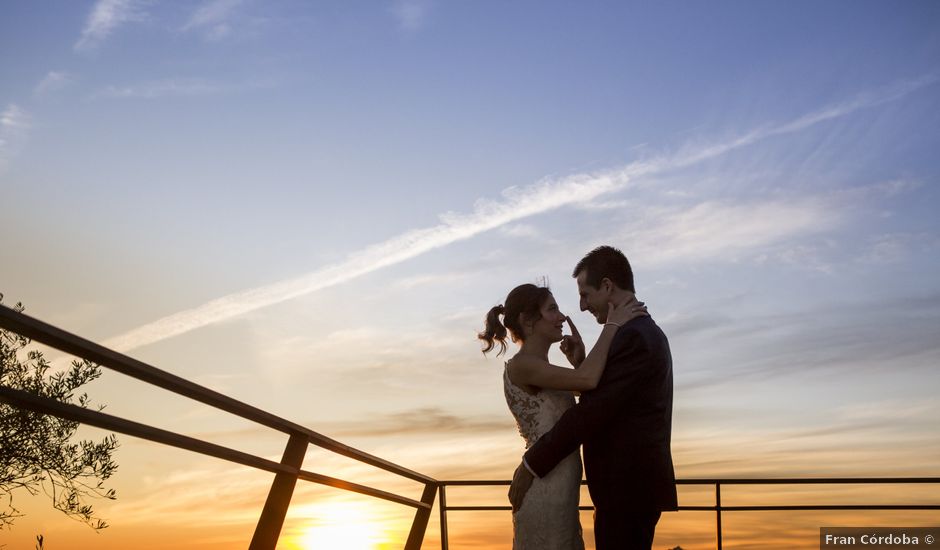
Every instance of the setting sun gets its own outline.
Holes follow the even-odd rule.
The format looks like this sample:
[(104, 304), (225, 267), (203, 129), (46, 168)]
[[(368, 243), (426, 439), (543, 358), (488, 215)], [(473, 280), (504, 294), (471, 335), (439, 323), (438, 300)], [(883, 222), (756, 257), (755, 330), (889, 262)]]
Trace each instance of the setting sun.
[(382, 541), (381, 530), (376, 524), (377, 518), (373, 517), (362, 504), (348, 502), (336, 502), (311, 512), (311, 520), (303, 535), (298, 539), (299, 549), (310, 550), (326, 548), (342, 548), (350, 550), (375, 550)]

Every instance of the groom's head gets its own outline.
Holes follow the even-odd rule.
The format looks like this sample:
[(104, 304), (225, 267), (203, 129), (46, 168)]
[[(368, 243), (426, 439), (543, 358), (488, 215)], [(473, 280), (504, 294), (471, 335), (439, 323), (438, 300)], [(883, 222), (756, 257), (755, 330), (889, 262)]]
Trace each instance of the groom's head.
[(572, 275), (577, 281), (581, 311), (590, 311), (600, 324), (607, 321), (608, 305), (613, 302), (619, 303), (635, 293), (633, 273), (629, 262), (621, 251), (610, 246), (599, 246), (584, 256), (574, 268)]

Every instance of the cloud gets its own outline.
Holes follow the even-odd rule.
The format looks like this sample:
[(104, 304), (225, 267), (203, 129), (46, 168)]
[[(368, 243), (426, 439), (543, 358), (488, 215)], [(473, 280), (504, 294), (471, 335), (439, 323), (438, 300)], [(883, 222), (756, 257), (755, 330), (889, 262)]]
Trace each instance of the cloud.
[(326, 424), (320, 427), (323, 433), (329, 433), (331, 437), (394, 437), (402, 435), (430, 435), (468, 433), (512, 432), (515, 428), (512, 420), (506, 415), (470, 418), (448, 414), (436, 406), (382, 415), (382, 418), (373, 418), (362, 422)]
[[(709, 317), (693, 312), (671, 319), (681, 331), (684, 346), (695, 348), (696, 342), (721, 343), (716, 350), (703, 346), (697, 353), (698, 374), (706, 376), (706, 381), (694, 385), (701, 387), (739, 382), (746, 379), (765, 381), (793, 376), (798, 373), (811, 373), (815, 375), (860, 375), (866, 372), (879, 372), (890, 364), (896, 373), (930, 373), (940, 356), (940, 295), (892, 297), (856, 304), (823, 303), (803, 310), (773, 315), (737, 315), (733, 317)], [(735, 363), (726, 363), (728, 349), (734, 349)]]
[(778, 125), (755, 129), (735, 139), (688, 151), (678, 157), (682, 160), (674, 164), (676, 168), (685, 167), (754, 143), (767, 138), (801, 131), (820, 123), (846, 116), (860, 110), (870, 108), (903, 98), (907, 95), (937, 82), (940, 77), (933, 74), (927, 74), (915, 79), (902, 80), (878, 89), (866, 91), (849, 100), (828, 106)]
[[(724, 154), (770, 136), (799, 131), (820, 122), (849, 114), (857, 110), (900, 98), (937, 80), (925, 77), (916, 81), (904, 82), (841, 104), (814, 112), (778, 126), (755, 130), (732, 140), (684, 150), (674, 155), (634, 162), (622, 168), (600, 172), (578, 174), (555, 180), (545, 180), (523, 187), (511, 187), (503, 191), (501, 200), (478, 200), (470, 213), (449, 212), (440, 216), (441, 223), (435, 226), (412, 230), (354, 253), (345, 260), (296, 278), (224, 296), (193, 308), (173, 314), (108, 340), (105, 345), (123, 351), (153, 343), (262, 308), (347, 282), (358, 277), (515, 222), (567, 206), (590, 203), (600, 196), (625, 189), (642, 177), (689, 166)], [(669, 220), (660, 233), (689, 252), (700, 256), (713, 252), (721, 240), (710, 239), (707, 249), (692, 243), (691, 233), (699, 231), (695, 225), (705, 223), (720, 230), (721, 215), (745, 213), (728, 205), (704, 204), (690, 211), (669, 213)], [(762, 213), (785, 225), (786, 232), (807, 230), (815, 225), (818, 211), (812, 204), (781, 203), (760, 206)], [(760, 234), (755, 238), (730, 227), (723, 229), (724, 240), (733, 236), (741, 246), (749, 242), (765, 242), (780, 235), (780, 231), (755, 216), (746, 216), (750, 228)], [(661, 253), (660, 262), (669, 259), (669, 253)]]
[(935, 74), (927, 74), (917, 78), (898, 81), (881, 88), (862, 92), (852, 99), (803, 116), (786, 124), (781, 125), (769, 131), (766, 135), (777, 135), (801, 130), (821, 122), (841, 117), (857, 110), (876, 106), (903, 98), (905, 96), (922, 88), (936, 83), (940, 77)]
[(461, 281), (467, 280), (471, 277), (471, 273), (467, 272), (452, 272), (450, 273), (427, 274), (405, 277), (394, 282), (393, 286), (399, 289), (408, 290), (418, 287), (424, 287), (434, 285), (449, 285), (457, 283)]
[(758, 255), (754, 260), (759, 264), (774, 260), (783, 264), (797, 266), (829, 275), (834, 274), (834, 268), (831, 258), (832, 253), (838, 250), (836, 244), (832, 239), (823, 239), (821, 244), (814, 244), (796, 243), (780, 247), (776, 250)]
[[(463, 376), (477, 377), (477, 370), (468, 371), (462, 367), (468, 359), (477, 360), (479, 356), (473, 343), (475, 334), (464, 326), (462, 331), (453, 330), (442, 318), (407, 330), (404, 326), (381, 323), (374, 325), (319, 332), (315, 335), (281, 336), (278, 330), (266, 327), (260, 337), (266, 345), (258, 352), (265, 376), (275, 380), (287, 376), (294, 380), (299, 376), (308, 379), (315, 377), (320, 387), (345, 387), (351, 375), (359, 379), (362, 392), (411, 392), (416, 377), (426, 382)], [(432, 363), (416, 359), (417, 355), (435, 354), (440, 358)], [(330, 365), (341, 361), (345, 368), (339, 370), (319, 368), (315, 365)], [(343, 350), (356, 349), (356, 354), (347, 354)], [(453, 353), (453, 349), (463, 349), (462, 353)], [(311, 364), (311, 358), (317, 358), (315, 363)], [(481, 317), (478, 311), (475, 321)]]
[(508, 225), (500, 228), (500, 230), (503, 234), (512, 237), (537, 239), (540, 235), (539, 231), (533, 225), (520, 223), (518, 224)]
[(202, 78), (171, 78), (146, 83), (134, 86), (119, 87), (109, 86), (95, 93), (91, 98), (138, 99), (155, 99), (165, 97), (180, 97), (212, 95), (233, 89), (233, 87), (224, 85)]
[(0, 172), (5, 170), (13, 156), (17, 154), (31, 127), (31, 118), (27, 112), (15, 104), (10, 103), (0, 115)]
[(884, 264), (889, 263), (896, 263), (904, 259), (908, 256), (911, 246), (916, 237), (914, 235), (903, 233), (891, 233), (876, 236), (870, 239), (868, 248), (863, 255), (860, 261), (864, 263)]
[(4, 131), (19, 131), (27, 129), (30, 127), (29, 115), (21, 108), (14, 104), (9, 104), (7, 108), (0, 115), (0, 128)]
[(90, 12), (81, 36), (74, 46), (75, 51), (88, 51), (96, 48), (115, 30), (120, 26), (126, 23), (144, 21), (148, 17), (143, 8), (143, 4), (136, 0), (98, 0)]
[[(681, 477), (719, 477), (840, 476), (917, 475), (930, 469), (929, 457), (936, 456), (938, 439), (924, 436), (933, 426), (939, 408), (933, 400), (921, 399), (882, 399), (847, 405), (821, 405), (810, 411), (799, 411), (757, 410), (752, 406), (732, 406), (712, 404), (680, 407), (675, 411), (680, 431), (673, 434), (674, 457)], [(806, 416), (819, 416), (823, 422), (806, 420)], [(788, 417), (787, 424), (779, 424), (778, 419)], [(857, 456), (866, 456), (866, 461), (857, 460)], [(721, 446), (708, 442), (721, 441)]]
[(184, 32), (199, 30), (204, 32), (205, 39), (212, 41), (217, 41), (223, 39), (231, 33), (231, 27), (228, 20), (233, 10), (243, 3), (243, 0), (212, 0), (200, 6), (191, 16), (181, 29)]
[(832, 227), (839, 219), (822, 201), (803, 200), (799, 201), (770, 201), (741, 204), (717, 201), (707, 201), (685, 208), (649, 211), (642, 221), (628, 226), (622, 238), (629, 243), (633, 255), (642, 259), (645, 264), (659, 265), (680, 261), (723, 260), (734, 259), (741, 254), (793, 236), (820, 231)]
[(34, 87), (34, 95), (39, 96), (45, 96), (63, 89), (69, 85), (73, 79), (68, 73), (61, 71), (51, 71)]
[(406, 31), (414, 31), (420, 28), (425, 24), (430, 8), (430, 2), (427, 0), (397, 0), (390, 10), (398, 21), (400, 28)]
[(888, 197), (893, 197), (919, 188), (923, 185), (920, 181), (901, 179), (897, 179), (882, 183), (877, 185), (877, 188), (883, 192)]
[(625, 200), (612, 200), (608, 201), (596, 201), (587, 202), (577, 205), (577, 208), (589, 211), (597, 211), (614, 210), (630, 208), (633, 204), (629, 201)]
[(917, 233), (890, 233), (874, 236), (869, 239), (869, 246), (858, 260), (862, 263), (872, 263), (876, 264), (893, 263), (915, 256), (927, 258), (934, 257), (940, 248), (940, 239), (937, 235), (925, 232)]

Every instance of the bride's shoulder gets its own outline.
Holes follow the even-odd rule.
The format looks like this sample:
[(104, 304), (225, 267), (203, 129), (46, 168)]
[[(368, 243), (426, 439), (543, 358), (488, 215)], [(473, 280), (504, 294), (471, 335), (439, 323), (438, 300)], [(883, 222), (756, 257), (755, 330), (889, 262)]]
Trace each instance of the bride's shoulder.
[(544, 361), (532, 355), (526, 354), (517, 354), (505, 362), (508, 371), (517, 371), (523, 369), (527, 369), (541, 366)]
[(511, 383), (530, 395), (536, 395), (540, 389), (528, 383), (533, 369), (539, 368), (538, 359), (530, 355), (522, 354), (518, 354), (507, 360), (505, 364), (505, 375)]

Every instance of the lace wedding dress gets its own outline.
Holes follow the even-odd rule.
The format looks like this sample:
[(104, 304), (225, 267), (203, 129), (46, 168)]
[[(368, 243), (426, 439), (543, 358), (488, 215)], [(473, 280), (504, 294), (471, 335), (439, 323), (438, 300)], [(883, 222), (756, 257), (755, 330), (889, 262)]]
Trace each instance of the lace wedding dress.
[[(584, 546), (578, 510), (582, 472), (580, 454), (576, 451), (564, 459), (545, 477), (535, 479), (519, 510), (513, 514), (514, 535), (513, 550), (583, 550)], [(510, 381), (507, 367), (504, 371), (504, 391), (508, 406), (516, 421), (527, 448), (534, 444), (543, 434), (549, 431), (566, 410), (576, 403), (571, 391), (549, 390), (543, 389), (533, 396)]]

